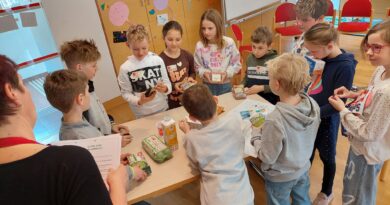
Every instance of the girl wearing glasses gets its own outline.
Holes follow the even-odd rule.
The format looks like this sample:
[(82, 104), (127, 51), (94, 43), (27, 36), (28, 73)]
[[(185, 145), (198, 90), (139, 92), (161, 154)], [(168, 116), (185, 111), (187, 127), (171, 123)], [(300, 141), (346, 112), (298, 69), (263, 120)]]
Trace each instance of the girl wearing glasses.
[[(333, 107), (340, 112), (342, 122), (347, 131), (351, 145), (345, 171), (343, 182), (344, 187), (343, 192), (343, 204), (366, 204), (364, 205), (376, 204), (377, 176), (381, 168), (384, 161), (390, 159), (390, 54), (390, 21), (388, 20), (377, 25), (370, 29), (361, 44), (361, 49), (368, 57), (372, 65), (378, 66), (372, 77), (371, 81), (367, 90), (359, 93), (353, 92), (344, 87), (340, 87), (334, 91), (334, 96), (330, 97), (329, 100)], [(342, 99), (354, 98), (353, 106), (354, 110), (347, 109)]]
[(319, 23), (310, 28), (304, 35), (304, 45), (309, 51), (314, 58), (323, 60), (325, 63), (322, 73), (318, 74), (318, 81), (316, 84), (315, 89), (309, 90), (309, 95), (319, 104), (320, 108), (321, 123), (318, 130), (311, 161), (313, 161), (315, 150), (318, 149), (321, 161), (323, 162), (324, 168), (322, 187), (314, 201), (313, 204), (329, 204), (334, 197), (332, 190), (336, 169), (336, 145), (338, 132), (340, 121), (340, 116), (337, 110), (334, 109), (328, 101), (328, 98), (333, 95), (333, 91), (337, 88), (343, 86), (350, 89), (352, 85), (355, 69), (357, 62), (354, 58), (353, 54), (347, 53), (338, 47), (338, 32), (333, 26), (326, 23)]

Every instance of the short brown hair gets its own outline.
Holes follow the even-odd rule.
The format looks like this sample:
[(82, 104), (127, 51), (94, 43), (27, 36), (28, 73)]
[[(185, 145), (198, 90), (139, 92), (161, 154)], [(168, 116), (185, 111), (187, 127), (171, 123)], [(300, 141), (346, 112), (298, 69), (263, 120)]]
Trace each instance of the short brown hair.
[(267, 66), (269, 69), (269, 73), (271, 77), (279, 81), (280, 85), (281, 85), (282, 89), (291, 95), (295, 95), (299, 92), (303, 90), (306, 85), (310, 82), (309, 70), (309, 66), (305, 58), (297, 54), (285, 53), (267, 62)]
[(322, 16), (323, 16), (327, 13), (329, 5), (328, 4), (327, 0), (298, 0), (295, 7), (295, 10), (298, 18), (302, 18), (311, 17), (317, 20), (318, 19)]
[(192, 86), (186, 90), (185, 91), (182, 96), (182, 103), (187, 112), (192, 116), (201, 121), (205, 121), (210, 119), (215, 115), (217, 106), (213, 96), (207, 86), (201, 84), (197, 84)]
[(86, 76), (83, 72), (75, 70), (60, 70), (52, 73), (46, 76), (46, 79), (44, 83), (44, 89), (48, 100), (52, 106), (64, 113), (69, 112), (73, 105), (75, 98), (80, 94), (85, 94), (88, 80)]
[(146, 29), (143, 25), (139, 24), (135, 24), (137, 25), (131, 25), (128, 30), (127, 33), (127, 42), (129, 45), (133, 42), (137, 41), (141, 41), (145, 39), (148, 41), (149, 41), (149, 36)]
[(21, 91), (21, 92), (25, 92), (24, 91), (20, 85), (18, 76), (17, 71), (18, 67), (17, 64), (7, 57), (3, 55), (0, 55), (0, 93), (0, 125), (6, 124), (7, 122), (7, 116), (9, 116), (14, 115), (18, 108), (14, 108), (13, 106), (10, 106), (10, 100), (7, 96), (5, 92), (5, 85), (7, 84), (11, 85), (11, 87)]
[(218, 47), (219, 48), (223, 48), (225, 45), (225, 43), (223, 39), (224, 32), (223, 27), (223, 20), (220, 14), (217, 10), (213, 9), (208, 9), (202, 14), (200, 22), (199, 33), (201, 41), (204, 45), (206, 48), (210, 42), (204, 36), (202, 30), (202, 22), (205, 20), (207, 20), (213, 23), (216, 27), (216, 39), (215, 41)]
[(339, 35), (337, 30), (331, 25), (327, 23), (318, 23), (310, 28), (309, 30), (305, 32), (304, 36), (304, 40), (305, 42), (309, 42), (315, 45), (326, 45), (333, 41), (337, 44), (338, 44)]
[(96, 45), (95, 44), (94, 40), (90, 39), (91, 40), (75, 40), (66, 42), (61, 45), (60, 50), (61, 58), (65, 63), (69, 69), (75, 69), (77, 64), (82, 64), (87, 63), (94, 62), (98, 61), (101, 57), (101, 55)]
[(269, 47), (272, 43), (272, 33), (268, 27), (264, 26), (261, 26), (254, 30), (251, 36), (251, 41), (254, 43), (264, 43), (268, 45)]
[(384, 21), (380, 23), (379, 23), (374, 26), (369, 30), (364, 38), (361, 43), (360, 47), (363, 54), (365, 54), (365, 53), (364, 49), (368, 41), (368, 37), (372, 34), (380, 32), (381, 33), (381, 37), (383, 40), (385, 42), (389, 44), (390, 44), (390, 19), (388, 19)]

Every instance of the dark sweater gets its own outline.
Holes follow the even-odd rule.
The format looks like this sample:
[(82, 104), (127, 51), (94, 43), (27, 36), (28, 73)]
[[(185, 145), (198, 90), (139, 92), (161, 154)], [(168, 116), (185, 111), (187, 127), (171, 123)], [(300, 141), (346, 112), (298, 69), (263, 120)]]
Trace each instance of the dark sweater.
[(273, 104), (275, 104), (278, 100), (278, 96), (274, 95), (271, 91), (269, 87), (269, 83), (268, 72), (264, 73), (260, 72), (255, 72), (253, 69), (257, 67), (266, 67), (266, 62), (276, 57), (277, 57), (277, 52), (274, 50), (270, 50), (270, 51), (260, 58), (257, 58), (252, 54), (249, 55), (246, 61), (246, 64), (247, 68), (243, 82), (244, 86), (249, 88), (253, 86), (254, 85), (264, 85), (264, 91), (257, 94), (259, 95), (267, 100)]
[(342, 53), (334, 58), (326, 58), (322, 59), (325, 63), (325, 65), (322, 76), (322, 91), (319, 93), (310, 96), (318, 103), (320, 107), (321, 118), (331, 117), (333, 115), (338, 115), (338, 111), (333, 108), (329, 102), (328, 98), (333, 95), (335, 89), (344, 86), (349, 90), (352, 86), (353, 80), (355, 72), (355, 69), (357, 62), (355, 59), (353, 54), (347, 53), (342, 49)]

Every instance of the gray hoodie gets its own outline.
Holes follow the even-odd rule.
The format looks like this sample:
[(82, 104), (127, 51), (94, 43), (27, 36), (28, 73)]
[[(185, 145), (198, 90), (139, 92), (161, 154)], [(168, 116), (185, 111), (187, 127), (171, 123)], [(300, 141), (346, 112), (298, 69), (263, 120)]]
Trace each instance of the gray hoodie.
[(275, 110), (268, 115), (259, 133), (255, 133), (251, 141), (255, 148), (258, 154), (258, 158), (262, 161), (261, 169), (266, 179), (275, 182), (287, 182), (298, 178), (310, 169), (310, 158), (312, 153), (317, 132), (320, 122), (320, 109), (317, 103), (310, 97), (304, 93), (300, 93), (302, 100), (298, 105), (294, 106), (279, 102), (275, 105)]

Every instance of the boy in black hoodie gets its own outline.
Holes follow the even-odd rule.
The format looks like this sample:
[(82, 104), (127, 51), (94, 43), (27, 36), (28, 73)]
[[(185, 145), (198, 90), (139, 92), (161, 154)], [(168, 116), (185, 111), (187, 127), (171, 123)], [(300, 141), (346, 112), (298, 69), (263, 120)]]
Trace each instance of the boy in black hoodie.
[(338, 112), (331, 105), (327, 99), (332, 96), (335, 89), (343, 86), (349, 89), (351, 88), (357, 62), (354, 58), (353, 54), (347, 53), (338, 47), (338, 34), (331, 24), (319, 23), (310, 28), (304, 35), (304, 45), (316, 59), (321, 59), (325, 62), (325, 66), (322, 72), (312, 76), (312, 85), (309, 87), (308, 94), (317, 101), (320, 107), (321, 123), (317, 135), (315, 146), (311, 159), (313, 161), (315, 149), (318, 149), (320, 157), (324, 165), (324, 174), (323, 178), (322, 189), (313, 202), (314, 205), (319, 204), (329, 204), (333, 197), (332, 189), (336, 168), (335, 158), (336, 152), (336, 146), (340, 117)]
[(277, 52), (271, 48), (272, 40), (272, 34), (268, 27), (262, 26), (256, 29), (252, 34), (251, 38), (252, 46), (252, 53), (248, 57), (246, 63), (247, 68), (245, 76), (243, 82), (245, 89), (246, 95), (257, 94), (269, 101), (271, 103), (275, 105), (279, 98), (270, 91), (269, 84), (268, 70), (265, 66), (267, 61), (272, 59), (277, 56)]

